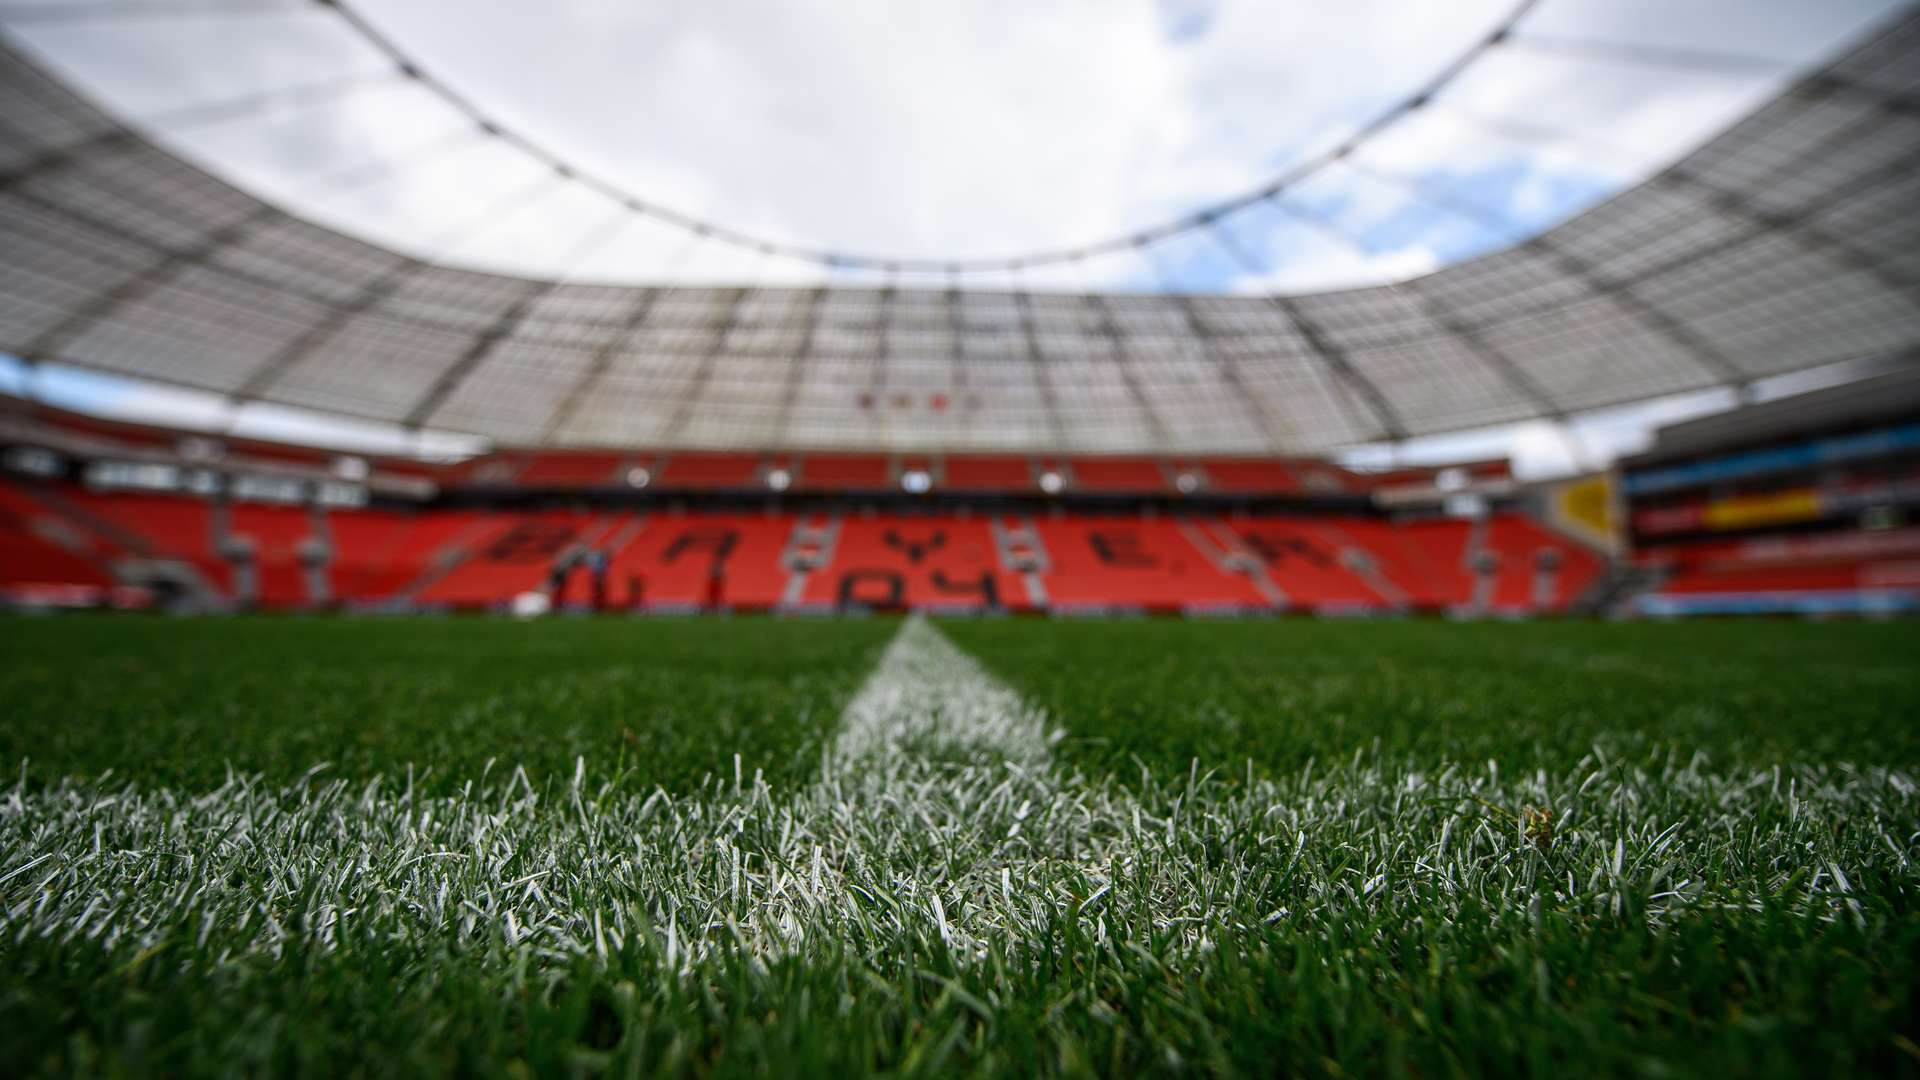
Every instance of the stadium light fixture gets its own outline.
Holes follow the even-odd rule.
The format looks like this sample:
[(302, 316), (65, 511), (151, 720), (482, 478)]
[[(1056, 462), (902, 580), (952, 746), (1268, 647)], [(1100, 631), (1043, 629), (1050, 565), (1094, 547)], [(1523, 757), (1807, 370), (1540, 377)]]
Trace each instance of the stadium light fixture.
[(932, 477), (928, 471), (921, 469), (911, 469), (903, 473), (901, 477), (901, 486), (906, 492), (914, 494), (923, 494), (931, 490), (932, 484)]
[(1041, 474), (1038, 479), (1038, 484), (1042, 491), (1048, 494), (1057, 494), (1064, 488), (1064, 481), (1061, 475), (1057, 472), (1049, 470)]
[(642, 466), (636, 466), (629, 469), (624, 476), (628, 486), (637, 489), (646, 488), (651, 482), (652, 478), (650, 470)]
[(786, 490), (791, 486), (792, 478), (788, 470), (776, 467), (768, 471), (766, 475), (766, 483), (769, 489), (777, 492)]

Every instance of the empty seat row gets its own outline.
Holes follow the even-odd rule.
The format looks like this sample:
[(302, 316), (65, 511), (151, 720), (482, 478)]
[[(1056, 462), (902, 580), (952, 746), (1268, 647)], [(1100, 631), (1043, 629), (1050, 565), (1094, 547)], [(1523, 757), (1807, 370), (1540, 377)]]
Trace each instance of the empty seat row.
[(46, 578), (96, 585), (122, 559), (164, 560), (190, 567), (215, 593), (280, 609), (330, 602), (462, 608), (504, 607), (522, 593), (551, 590), (562, 568), (557, 601), (657, 606), (1093, 609), (1404, 610), (1477, 606), (1519, 612), (1565, 610), (1600, 576), (1600, 557), (1520, 514), (1499, 514), (1478, 524), (1455, 520), (1401, 523), (1363, 516), (1144, 516), (1136, 513), (1012, 516), (595, 510), (333, 509), (235, 505), (221, 512), (199, 498), (63, 490), (51, 503), (0, 485), (7, 558), (0, 585)]
[(1638, 597), (1635, 604), (1642, 613), (1659, 615), (1692, 614), (1856, 613), (1920, 610), (1920, 560), (1893, 558), (1820, 558), (1739, 564), (1682, 565), (1653, 591)]

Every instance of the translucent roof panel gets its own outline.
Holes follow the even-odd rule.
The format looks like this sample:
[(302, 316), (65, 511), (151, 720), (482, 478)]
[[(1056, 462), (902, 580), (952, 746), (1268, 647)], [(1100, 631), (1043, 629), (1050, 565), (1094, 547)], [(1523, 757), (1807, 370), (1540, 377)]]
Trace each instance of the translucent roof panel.
[(777, 288), (549, 281), (433, 265), (295, 218), (145, 141), (11, 51), (0, 52), (0, 351), (208, 390), (231, 397), (479, 435), (504, 444), (626, 447), (1312, 454), (1360, 441), (1425, 435), (1607, 406), (1876, 355), (1920, 352), (1920, 16), (1911, 15), (1866, 45), (1798, 81), (1674, 166), (1525, 242), (1389, 286), (1300, 295), (1099, 295), (1057, 290), (1051, 270), (1014, 274), (993, 290), (942, 287), (939, 274), (827, 274), (828, 284)]

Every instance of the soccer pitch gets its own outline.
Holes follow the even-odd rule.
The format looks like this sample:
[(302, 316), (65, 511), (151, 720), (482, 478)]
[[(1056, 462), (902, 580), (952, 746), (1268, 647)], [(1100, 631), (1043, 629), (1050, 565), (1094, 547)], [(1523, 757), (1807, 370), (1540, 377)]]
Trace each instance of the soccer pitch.
[(213, 619), (0, 620), (0, 758), (16, 776), (0, 799), (0, 1066), (10, 1073), (404, 1072), (694, 1074), (1211, 1071), (1258, 1074), (1920, 1074), (1920, 790), (1920, 627), (1909, 625), (1106, 621)]

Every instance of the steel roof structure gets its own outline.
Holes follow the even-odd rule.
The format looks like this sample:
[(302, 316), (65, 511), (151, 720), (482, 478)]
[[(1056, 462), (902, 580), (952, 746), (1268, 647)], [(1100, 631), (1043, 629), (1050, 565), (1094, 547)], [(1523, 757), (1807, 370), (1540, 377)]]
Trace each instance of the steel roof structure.
[[(1651, 179), (1522, 244), (1394, 285), (1292, 296), (1086, 295), (951, 288), (739, 288), (591, 285), (472, 272), (410, 257), (301, 220), (172, 155), (85, 101), (15, 51), (0, 50), (0, 351), (259, 401), (534, 446), (1299, 454), (1574, 412), (1755, 379), (1849, 359), (1920, 350), (1920, 16), (1911, 14)], [(1205, 212), (1179, 227), (1256, 270), (1258, 262)], [(1425, 194), (1463, 216), (1488, 213), (1441, 191)]]

